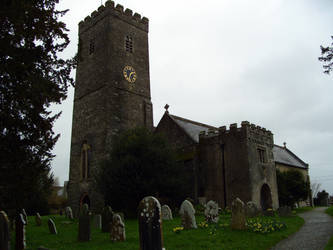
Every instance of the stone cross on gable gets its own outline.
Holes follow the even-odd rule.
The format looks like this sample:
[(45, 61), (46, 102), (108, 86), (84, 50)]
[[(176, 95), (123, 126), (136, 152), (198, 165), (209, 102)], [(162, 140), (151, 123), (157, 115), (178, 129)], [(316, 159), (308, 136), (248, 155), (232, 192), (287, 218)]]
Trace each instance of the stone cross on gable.
[(169, 113), (168, 110), (169, 106), (170, 107), (167, 103), (164, 107), (166, 111), (164, 112)]

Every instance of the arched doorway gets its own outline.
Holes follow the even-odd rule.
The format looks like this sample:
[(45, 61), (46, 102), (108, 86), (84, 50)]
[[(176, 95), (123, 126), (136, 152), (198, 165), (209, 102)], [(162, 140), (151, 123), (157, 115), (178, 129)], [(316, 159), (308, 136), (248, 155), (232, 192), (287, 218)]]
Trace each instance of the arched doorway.
[(260, 197), (261, 197), (260, 199), (262, 210), (266, 210), (270, 208), (272, 208), (272, 202), (271, 191), (268, 185), (266, 184), (264, 184), (261, 189), (261, 193)]
[(83, 194), (80, 200), (80, 206), (81, 208), (83, 204), (87, 204), (90, 209), (90, 199), (88, 195), (89, 194)]

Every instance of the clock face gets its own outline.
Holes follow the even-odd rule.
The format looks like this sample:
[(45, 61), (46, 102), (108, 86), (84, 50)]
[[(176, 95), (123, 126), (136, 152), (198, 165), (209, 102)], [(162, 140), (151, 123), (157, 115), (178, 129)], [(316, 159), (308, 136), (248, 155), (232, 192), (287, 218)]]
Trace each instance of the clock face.
[(123, 73), (124, 77), (128, 82), (133, 83), (136, 81), (137, 77), (136, 73), (133, 67), (131, 66), (125, 66), (123, 70)]

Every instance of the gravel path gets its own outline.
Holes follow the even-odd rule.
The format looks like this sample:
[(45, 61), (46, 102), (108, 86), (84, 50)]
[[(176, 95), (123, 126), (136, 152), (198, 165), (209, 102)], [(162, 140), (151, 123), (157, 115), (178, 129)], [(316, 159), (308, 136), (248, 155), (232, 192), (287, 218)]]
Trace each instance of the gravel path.
[(283, 240), (273, 247), (272, 250), (319, 250), (323, 249), (333, 234), (333, 218), (324, 212), (327, 207), (322, 207), (316, 208), (314, 210), (300, 214), (299, 214), (305, 221), (304, 225), (302, 226), (300, 230), (291, 236), (284, 240)]

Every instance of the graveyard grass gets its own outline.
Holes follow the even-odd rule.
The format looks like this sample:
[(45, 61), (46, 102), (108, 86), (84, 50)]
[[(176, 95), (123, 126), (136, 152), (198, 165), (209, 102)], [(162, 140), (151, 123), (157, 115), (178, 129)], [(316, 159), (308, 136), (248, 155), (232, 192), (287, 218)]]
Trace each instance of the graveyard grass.
[[(298, 216), (286, 217), (281, 217), (281, 221), (285, 223), (287, 227), (285, 230), (267, 234), (263, 234), (246, 231), (232, 231), (229, 226), (230, 220), (230, 215), (224, 215), (220, 217), (219, 224), (223, 225), (214, 230), (210, 227), (193, 230), (184, 230), (178, 233), (173, 232), (174, 228), (179, 226), (181, 222), (179, 216), (170, 221), (163, 221), (163, 226), (164, 245), (168, 250), (200, 249), (208, 249), (212, 250), (216, 249), (268, 249), (289, 235), (297, 231), (303, 224), (304, 220)], [(110, 239), (110, 233), (104, 233), (92, 227), (91, 241), (87, 242), (78, 242), (78, 221), (75, 220), (69, 224), (67, 219), (62, 216), (57, 215), (53, 216), (42, 216), (42, 227), (36, 227), (35, 217), (28, 218), (29, 223), (26, 228), (27, 249), (37, 249), (40, 245), (52, 249), (87, 249), (94, 250), (101, 249), (105, 250), (110, 249), (123, 249), (131, 250), (139, 248), (138, 222), (134, 219), (125, 219), (126, 231), (126, 241), (113, 243)], [(58, 235), (50, 235), (47, 223), (48, 218), (52, 218), (57, 226)], [(203, 216), (197, 216), (197, 224), (205, 220)], [(12, 237), (12, 243), (16, 240)]]

